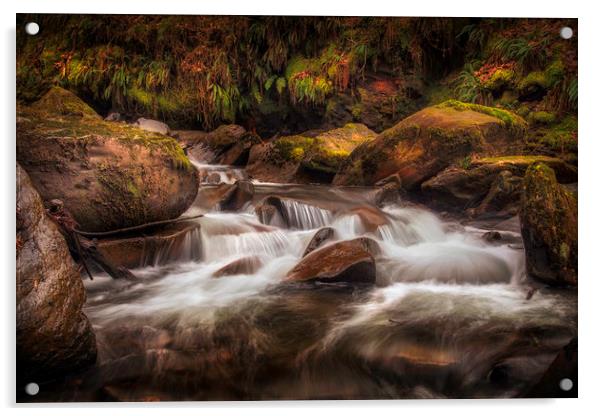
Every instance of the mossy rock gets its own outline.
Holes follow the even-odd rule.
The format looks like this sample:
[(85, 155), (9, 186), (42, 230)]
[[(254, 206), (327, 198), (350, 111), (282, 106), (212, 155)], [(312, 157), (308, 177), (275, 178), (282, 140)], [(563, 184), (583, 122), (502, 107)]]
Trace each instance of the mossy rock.
[(511, 86), (515, 82), (516, 74), (514, 70), (507, 68), (499, 68), (491, 75), (483, 85), (486, 88), (491, 91), (500, 91)]
[(545, 125), (549, 125), (553, 124), (556, 120), (556, 115), (553, 113), (545, 111), (534, 111), (528, 115), (528, 121), (533, 124)]
[(416, 189), (421, 183), (457, 161), (475, 153), (490, 156), (506, 153), (522, 148), (527, 123), (519, 116), (506, 110), (449, 100), (438, 105), (426, 108), (403, 120), (393, 127), (383, 132), (373, 140), (357, 147), (342, 165), (334, 180), (336, 185), (371, 185), (388, 176), (398, 174), (401, 179), (402, 187), (406, 190)]
[(544, 163), (549, 167), (553, 169), (559, 182), (565, 184), (577, 182), (578, 178), (578, 173), (576, 167), (567, 163), (563, 159), (542, 155), (509, 155), (511, 156), (489, 157), (480, 158), (471, 161), (471, 168), (490, 165), (498, 167), (501, 170), (507, 170), (518, 176), (524, 176), (527, 169), (534, 163)]
[(577, 286), (577, 268), (578, 234), (577, 201), (574, 195), (558, 184), (553, 170), (544, 163), (534, 163), (527, 170), (524, 181), (524, 190), (520, 212), (521, 231), (524, 242), (526, 255), (527, 271), (531, 276), (549, 284)]
[[(81, 101), (65, 90), (54, 88), (39, 103), (20, 109), (17, 126), (17, 159), (30, 176), (44, 200), (60, 199), (78, 222), (81, 229), (88, 231), (106, 231), (150, 222), (178, 217), (191, 205), (197, 193), (199, 181), (198, 172), (192, 165), (177, 142), (172, 138), (121, 123), (106, 122), (86, 111), (82, 113), (64, 112), (62, 108), (71, 108), (71, 103)], [(45, 105), (50, 102), (56, 103), (57, 112)]]
[(65, 116), (78, 117), (96, 120), (102, 119), (93, 109), (77, 96), (69, 91), (57, 86), (54, 86), (37, 101), (31, 105), (31, 109), (40, 115), (44, 114), (58, 116)]

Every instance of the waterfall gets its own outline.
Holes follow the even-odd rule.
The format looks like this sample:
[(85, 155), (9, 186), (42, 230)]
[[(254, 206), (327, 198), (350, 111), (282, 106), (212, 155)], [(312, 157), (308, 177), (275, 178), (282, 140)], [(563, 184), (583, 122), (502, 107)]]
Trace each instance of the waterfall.
[(289, 226), (294, 229), (308, 230), (322, 227), (328, 225), (332, 220), (333, 216), (331, 212), (327, 210), (291, 199), (282, 199), (282, 204), (288, 220)]

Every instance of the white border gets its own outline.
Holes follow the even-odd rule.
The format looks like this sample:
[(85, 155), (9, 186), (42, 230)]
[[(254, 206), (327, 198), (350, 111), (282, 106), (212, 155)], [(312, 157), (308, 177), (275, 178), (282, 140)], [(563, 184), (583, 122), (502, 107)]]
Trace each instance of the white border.
[[(600, 37), (601, 17), (595, 1), (551, 1), (529, 2), (524, 0), (480, 1), (449, 0), (445, 1), (418, 1), (370, 0), (362, 2), (313, 0), (285, 1), (254, 0), (222, 1), (190, 0), (146, 1), (102, 0), (93, 3), (76, 0), (49, 1), (35, 0), (12, 1), (3, 0), (1, 18), (3, 25), (3, 57), (1, 67), (2, 96), (0, 100), (3, 134), (0, 138), (2, 163), (0, 170), (2, 181), (2, 244), (0, 251), (5, 272), (2, 276), (1, 307), (3, 318), (1, 328), (0, 395), (10, 414), (29, 414), (40, 411), (47, 415), (107, 415), (107, 407), (111, 407), (110, 416), (135, 413), (160, 414), (176, 411), (183, 414), (198, 414), (199, 410), (213, 414), (241, 414), (250, 415), (327, 413), (340, 412), (351, 415), (365, 415), (370, 412), (415, 415), (487, 415), (530, 414), (561, 415), (594, 414), (600, 411), (602, 369), (600, 365), (601, 326), (602, 280), (600, 265), (602, 235), (599, 219), (602, 214), (600, 191), (602, 160), (602, 70)], [(16, 12), (73, 13), (189, 14), (275, 14), (298, 15), (348, 15), (539, 17), (579, 17), (579, 123), (580, 149), (579, 235), (580, 239), (579, 350), (579, 400), (489, 400), (284, 402), (133, 404), (111, 405), (89, 403), (83, 411), (78, 404), (52, 405), (45, 408), (14, 406), (14, 265), (15, 187), (14, 183), (15, 139), (15, 16)]]

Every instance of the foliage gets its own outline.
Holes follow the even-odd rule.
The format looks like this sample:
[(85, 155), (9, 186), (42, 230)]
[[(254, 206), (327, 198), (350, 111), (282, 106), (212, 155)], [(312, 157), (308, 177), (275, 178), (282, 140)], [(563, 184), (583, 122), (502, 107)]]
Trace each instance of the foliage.
[(519, 116), (507, 110), (470, 103), (466, 103), (455, 100), (449, 100), (436, 106), (439, 108), (447, 108), (445, 107), (453, 108), (460, 111), (464, 111), (468, 110), (483, 113), (499, 119), (511, 130), (519, 134), (523, 134), (526, 128), (526, 122)]

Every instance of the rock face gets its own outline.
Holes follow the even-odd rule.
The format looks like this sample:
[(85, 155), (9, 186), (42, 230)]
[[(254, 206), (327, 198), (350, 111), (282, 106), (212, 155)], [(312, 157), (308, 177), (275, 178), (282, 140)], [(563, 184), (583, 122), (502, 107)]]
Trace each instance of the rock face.
[(80, 229), (87, 231), (105, 231), (178, 217), (192, 204), (198, 191), (199, 179), (197, 172), (174, 139), (157, 133), (152, 133), (121, 123), (105, 122), (90, 108), (70, 92), (54, 87), (42, 99), (29, 108), (19, 109), (20, 118), (17, 127), (17, 159), (30, 176), (32, 181), (44, 200), (60, 199), (79, 224)]
[(577, 286), (577, 253), (578, 249), (577, 228), (577, 202), (575, 197), (568, 191), (558, 184), (553, 170), (543, 163), (537, 163), (528, 168), (524, 181), (524, 192), (520, 210), (521, 232), (524, 242), (526, 254), (527, 270), (530, 275), (549, 284), (570, 285)]
[(332, 182), (336, 185), (371, 185), (393, 174), (399, 175), (403, 189), (414, 190), (423, 182), (447, 167), (462, 160), (472, 154), (495, 155), (508, 152), (522, 144), (526, 123), (522, 118), (507, 111), (477, 105), (461, 103), (452, 100), (433, 107), (429, 107), (414, 114), (382, 133), (374, 140), (356, 148), (342, 166)]
[(202, 256), (201, 247), (200, 224), (192, 221), (182, 221), (167, 226), (149, 235), (139, 236), (122, 238), (109, 238), (98, 240), (97, 247), (99, 252), (108, 260), (117, 267), (124, 267), (128, 269), (149, 265), (161, 265), (176, 261), (199, 261)]
[(48, 378), (54, 376), (62, 376), (65, 372), (77, 370), (94, 363), (96, 358), (96, 348), (95, 337), (90, 324), (82, 309), (85, 299), (84, 287), (78, 270), (70, 255), (66, 242), (55, 224), (47, 217), (40, 197), (34, 188), (26, 172), (17, 164), (17, 224), (16, 281), (17, 309), (16, 338), (18, 375), (25, 381)]
[(435, 207), (448, 210), (459, 211), (470, 209), (473, 215), (482, 215), (486, 213), (494, 213), (512, 215), (517, 212), (521, 193), (522, 178), (530, 164), (538, 162), (544, 162), (555, 170), (562, 183), (570, 183), (577, 180), (577, 173), (576, 168), (559, 159), (545, 156), (501, 156), (503, 157), (480, 158), (472, 161), (468, 168), (450, 167), (442, 171), (432, 178), (422, 183), (421, 188), (422, 193), (431, 204)]
[(352, 240), (338, 242), (314, 251), (305, 257), (286, 275), (285, 282), (301, 282), (306, 281), (325, 282), (374, 283), (376, 278), (376, 271), (374, 255), (379, 252), (378, 243), (371, 239), (363, 237)]
[(212, 132), (192, 131), (176, 131), (174, 134), (190, 156), (197, 160), (209, 163), (242, 166), (246, 165), (249, 157), (249, 152), (252, 146), (261, 143), (261, 139), (255, 134), (247, 131), (241, 126), (232, 124), (230, 125), (222, 125)]
[(219, 204), (220, 210), (225, 211), (237, 211), (244, 207), (246, 203), (252, 200), (255, 191), (253, 183), (247, 180), (239, 180), (232, 186), (228, 190)]
[(348, 123), (343, 127), (316, 134), (310, 132), (299, 135), (281, 137), (271, 142), (252, 147), (250, 154), (247, 169), (252, 176), (264, 181), (283, 183), (296, 182), (302, 183), (315, 182), (329, 183), (339, 168), (355, 148), (374, 139), (377, 134), (362, 124)]

